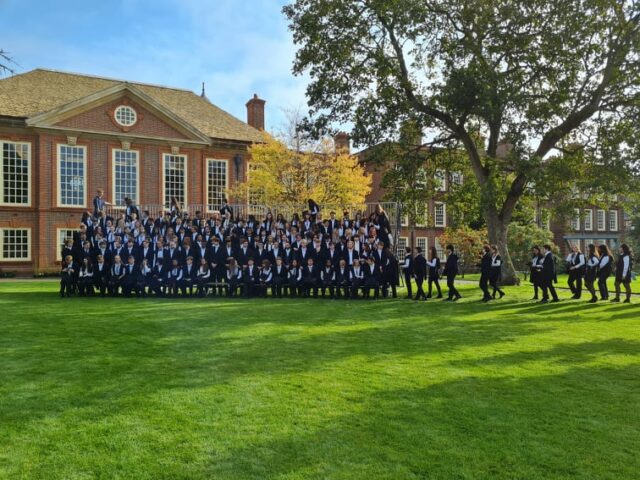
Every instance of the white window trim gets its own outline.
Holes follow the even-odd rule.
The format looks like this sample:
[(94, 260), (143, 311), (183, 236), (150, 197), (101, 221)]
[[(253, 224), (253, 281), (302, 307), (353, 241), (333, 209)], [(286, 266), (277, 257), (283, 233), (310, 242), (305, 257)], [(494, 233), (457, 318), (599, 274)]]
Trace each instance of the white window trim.
[(56, 228), (56, 261), (62, 261), (61, 255), (61, 251), (63, 247), (63, 245), (59, 244), (60, 236), (61, 232), (65, 230), (71, 231), (75, 231), (75, 229), (71, 228)]
[(28, 156), (27, 160), (28, 166), (28, 193), (27, 197), (28, 199), (27, 203), (21, 203), (5, 202), (3, 201), (4, 193), (2, 190), (4, 187), (4, 175), (2, 165), (0, 164), (0, 205), (4, 206), (27, 207), (31, 207), (32, 187), (32, 143), (28, 141), (16, 141), (0, 140), (0, 162), (2, 161), (2, 153), (4, 149), (4, 144), (26, 144), (28, 147)]
[(409, 222), (408, 218), (408, 214), (407, 216), (406, 214), (401, 216), (401, 226), (404, 227), (408, 227)]
[[(32, 231), (30, 227), (13, 227), (11, 228), (0, 228), (0, 262), (14, 263), (25, 262), (31, 262), (32, 254), (32, 237), (31, 233)], [(11, 258), (3, 258), (4, 244), (4, 230), (27, 230), (28, 257), (26, 258), (15, 259)]]
[(447, 190), (447, 176), (446, 171), (439, 169), (434, 173), (434, 178), (437, 180), (441, 180), (441, 184), (437, 187), (437, 191), (442, 192), (446, 192)]
[(226, 192), (229, 188), (229, 173), (230, 175), (229, 166), (229, 159), (221, 159), (208, 157), (206, 158), (205, 171), (205, 207), (207, 212), (212, 212), (216, 210), (209, 209), (210, 202), (209, 201), (209, 163), (214, 161), (219, 162), (225, 162), (225, 198), (226, 196)]
[[(443, 202), (435, 202), (434, 205), (434, 226), (437, 228), (446, 228), (447, 223), (446, 210), (446, 204)], [(436, 209), (440, 204), (443, 208), (443, 220), (441, 225), (437, 221)]]
[(188, 155), (182, 154), (175, 155), (171, 153), (162, 153), (162, 162), (161, 166), (162, 170), (162, 175), (161, 204), (167, 207), (170, 205), (165, 205), (166, 191), (166, 172), (165, 164), (167, 156), (176, 156), (184, 158), (184, 167), (185, 173), (184, 177), (185, 181), (184, 190), (184, 201), (182, 206), (181, 204), (181, 208), (186, 208), (188, 204)]
[(112, 207), (116, 209), (123, 210), (125, 209), (125, 205), (119, 205), (118, 203), (119, 199), (116, 198), (116, 152), (136, 152), (136, 193), (138, 198), (134, 199), (134, 204), (139, 205), (140, 203), (140, 150), (127, 150), (114, 148), (112, 149), (111, 160), (112, 167), (111, 169), (112, 187), (111, 191)]
[(429, 239), (430, 238), (426, 237), (418, 236), (420, 237), (415, 237), (415, 247), (418, 247), (418, 240), (424, 239), (424, 245), (423, 252), (425, 252), (428, 250), (429, 246)]
[[(597, 231), (606, 231), (607, 227), (607, 220), (606, 211), (601, 209), (598, 209), (596, 215), (596, 225)], [(599, 225), (598, 217), (600, 213), (602, 213), (603, 223), (603, 225), (601, 229)]]
[[(132, 107), (128, 105), (120, 105), (115, 108), (113, 115), (115, 120), (117, 124), (123, 127), (129, 128), (134, 126), (138, 121), (138, 115), (136, 110)], [(132, 113), (133, 111), (133, 119), (132, 123), (128, 124), (123, 123), (118, 119), (118, 115), (117, 114), (120, 109), (129, 109)]]
[[(585, 231), (593, 231), (594, 219), (593, 209), (586, 209), (585, 212), (586, 214), (583, 221)], [(587, 222), (587, 217), (589, 220), (588, 224)]]
[(576, 231), (579, 231), (581, 226), (581, 210), (579, 209), (574, 209), (575, 215), (571, 223), (572, 223), (571, 227)]
[[(409, 238), (405, 236), (399, 236), (398, 239), (398, 245), (396, 248), (396, 255), (404, 254), (404, 248), (407, 248), (405, 247), (410, 246), (409, 243)], [(401, 253), (399, 250), (399, 246), (402, 241), (404, 241), (404, 245), (403, 250)]]
[[(57, 207), (61, 208), (82, 209), (87, 208), (88, 197), (87, 172), (88, 168), (87, 153), (87, 147), (82, 145), (57, 144), (56, 179), (57, 201)], [(61, 199), (61, 151), (62, 147), (80, 148), (84, 150), (83, 159), (84, 166), (83, 170), (84, 174), (83, 182), (84, 190), (84, 203), (81, 205), (66, 205), (62, 204)]]
[[(608, 216), (608, 224), (609, 230), (613, 232), (617, 232), (619, 228), (618, 214), (618, 210), (610, 210)], [(614, 224), (615, 228), (611, 228), (611, 220), (614, 218), (615, 222)]]

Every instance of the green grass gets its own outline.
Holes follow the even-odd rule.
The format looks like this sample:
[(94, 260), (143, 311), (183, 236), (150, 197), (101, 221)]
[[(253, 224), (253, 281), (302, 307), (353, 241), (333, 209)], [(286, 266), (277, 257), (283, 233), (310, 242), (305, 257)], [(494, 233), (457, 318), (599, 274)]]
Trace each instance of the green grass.
[[(568, 288), (568, 274), (559, 274), (557, 277), (558, 282), (555, 284), (556, 288)], [(633, 293), (640, 294), (640, 274), (635, 279), (631, 281), (631, 289)], [(461, 280), (472, 281), (478, 281), (480, 277), (480, 273), (472, 273), (470, 274), (465, 274), (464, 278), (460, 278)], [(609, 277), (607, 283), (611, 293), (615, 291), (615, 276)], [(525, 282), (524, 277), (521, 273), (519, 277), (523, 286), (531, 286), (528, 277)], [(583, 291), (586, 291), (583, 281)], [(624, 287), (621, 287), (621, 291), (624, 292)], [(595, 287), (597, 292), (597, 281)]]
[(473, 479), (638, 479), (640, 468), (640, 305), (589, 304), (570, 301), (545, 306), (529, 303), (530, 289), (512, 287), (504, 299), (484, 306), (474, 285), (463, 286), (464, 300), (457, 304), (388, 300), (374, 303), (312, 300), (194, 300), (58, 299), (55, 282), (0, 282), (0, 479)]

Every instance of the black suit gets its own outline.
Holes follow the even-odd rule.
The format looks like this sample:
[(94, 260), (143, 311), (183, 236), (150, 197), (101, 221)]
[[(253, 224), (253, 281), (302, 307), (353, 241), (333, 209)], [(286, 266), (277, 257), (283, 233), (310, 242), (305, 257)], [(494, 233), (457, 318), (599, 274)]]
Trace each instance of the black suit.
[(489, 292), (488, 285), (489, 281), (491, 277), (492, 269), (492, 256), (490, 252), (485, 252), (481, 260), (480, 266), (481, 274), (480, 278), (479, 285), (483, 293), (483, 300), (486, 301), (491, 300), (491, 296)]
[(426, 295), (423, 289), (423, 284), (427, 274), (427, 264), (426, 260), (422, 254), (418, 254), (414, 259), (413, 263), (414, 267), (414, 273), (416, 281), (417, 290), (415, 299), (418, 300), (422, 298), (426, 300)]
[(540, 277), (543, 294), (543, 301), (547, 301), (549, 291), (550, 291), (554, 301), (559, 300), (553, 283), (556, 278), (555, 261), (551, 252), (547, 252), (542, 261), (542, 268)]
[(363, 289), (364, 297), (369, 298), (371, 289), (375, 290), (374, 291), (374, 298), (377, 299), (379, 295), (380, 279), (380, 267), (375, 263), (371, 265), (367, 263), (363, 268), (364, 274)]
[(311, 266), (305, 265), (302, 269), (302, 275), (303, 293), (305, 297), (309, 296), (313, 289), (313, 296), (316, 297), (318, 296), (319, 271), (316, 265)]
[(449, 299), (457, 298), (461, 297), (458, 291), (455, 286), (455, 278), (458, 273), (458, 256), (454, 253), (452, 253), (447, 257), (443, 273), (447, 280), (448, 294)]

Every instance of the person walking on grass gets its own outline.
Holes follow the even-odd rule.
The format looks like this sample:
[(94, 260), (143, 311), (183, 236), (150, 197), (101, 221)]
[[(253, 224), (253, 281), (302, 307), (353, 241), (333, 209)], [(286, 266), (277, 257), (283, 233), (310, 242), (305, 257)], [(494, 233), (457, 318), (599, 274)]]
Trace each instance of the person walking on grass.
[(631, 279), (631, 273), (633, 265), (633, 261), (630, 247), (626, 244), (622, 244), (620, 247), (616, 270), (615, 285), (615, 291), (616, 295), (612, 302), (620, 302), (620, 296), (621, 290), (620, 285), (624, 285), (626, 296), (624, 303), (630, 303), (631, 295), (631, 289), (630, 285)]

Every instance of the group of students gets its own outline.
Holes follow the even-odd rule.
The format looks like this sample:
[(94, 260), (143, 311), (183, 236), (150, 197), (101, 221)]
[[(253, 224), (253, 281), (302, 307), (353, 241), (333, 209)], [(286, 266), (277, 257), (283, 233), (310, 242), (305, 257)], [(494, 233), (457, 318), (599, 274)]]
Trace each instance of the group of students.
[(346, 210), (340, 219), (331, 211), (329, 218), (322, 219), (319, 206), (309, 199), (309, 209), (286, 220), (280, 213), (276, 216), (269, 212), (263, 219), (234, 215), (233, 209), (225, 202), (221, 209), (206, 218), (198, 211), (193, 218), (180, 209), (177, 201), (173, 201), (170, 209), (160, 218), (152, 219), (147, 211), (140, 213), (131, 201), (116, 219), (106, 215), (100, 191), (94, 202), (94, 213), (84, 213), (80, 228), (63, 247), (60, 295), (110, 295), (205, 296), (209, 294), (232, 296), (289, 296), (345, 298), (361, 298), (396, 297), (399, 276), (397, 259), (390, 248), (391, 241), (389, 221), (381, 206), (368, 216), (357, 213), (352, 218)]
[[(621, 244), (614, 271), (614, 255), (606, 244), (599, 245), (589, 244), (586, 253), (581, 252), (579, 246), (573, 245), (570, 252), (566, 258), (566, 268), (568, 275), (568, 285), (571, 291), (573, 299), (580, 299), (582, 295), (583, 284), (591, 295), (590, 303), (598, 302), (595, 285), (597, 281), (598, 292), (601, 300), (621, 301), (621, 287), (624, 286), (625, 296), (624, 303), (631, 303), (631, 287), (633, 260), (631, 249), (627, 244)], [(554, 302), (559, 301), (553, 283), (557, 281), (556, 277), (555, 264), (549, 245), (544, 245), (542, 249), (537, 246), (532, 247), (532, 256), (530, 264), (530, 276), (534, 289), (534, 299), (538, 299), (538, 291), (542, 290), (542, 303), (548, 301), (550, 292)], [(615, 297), (610, 299), (607, 281), (615, 272)]]

